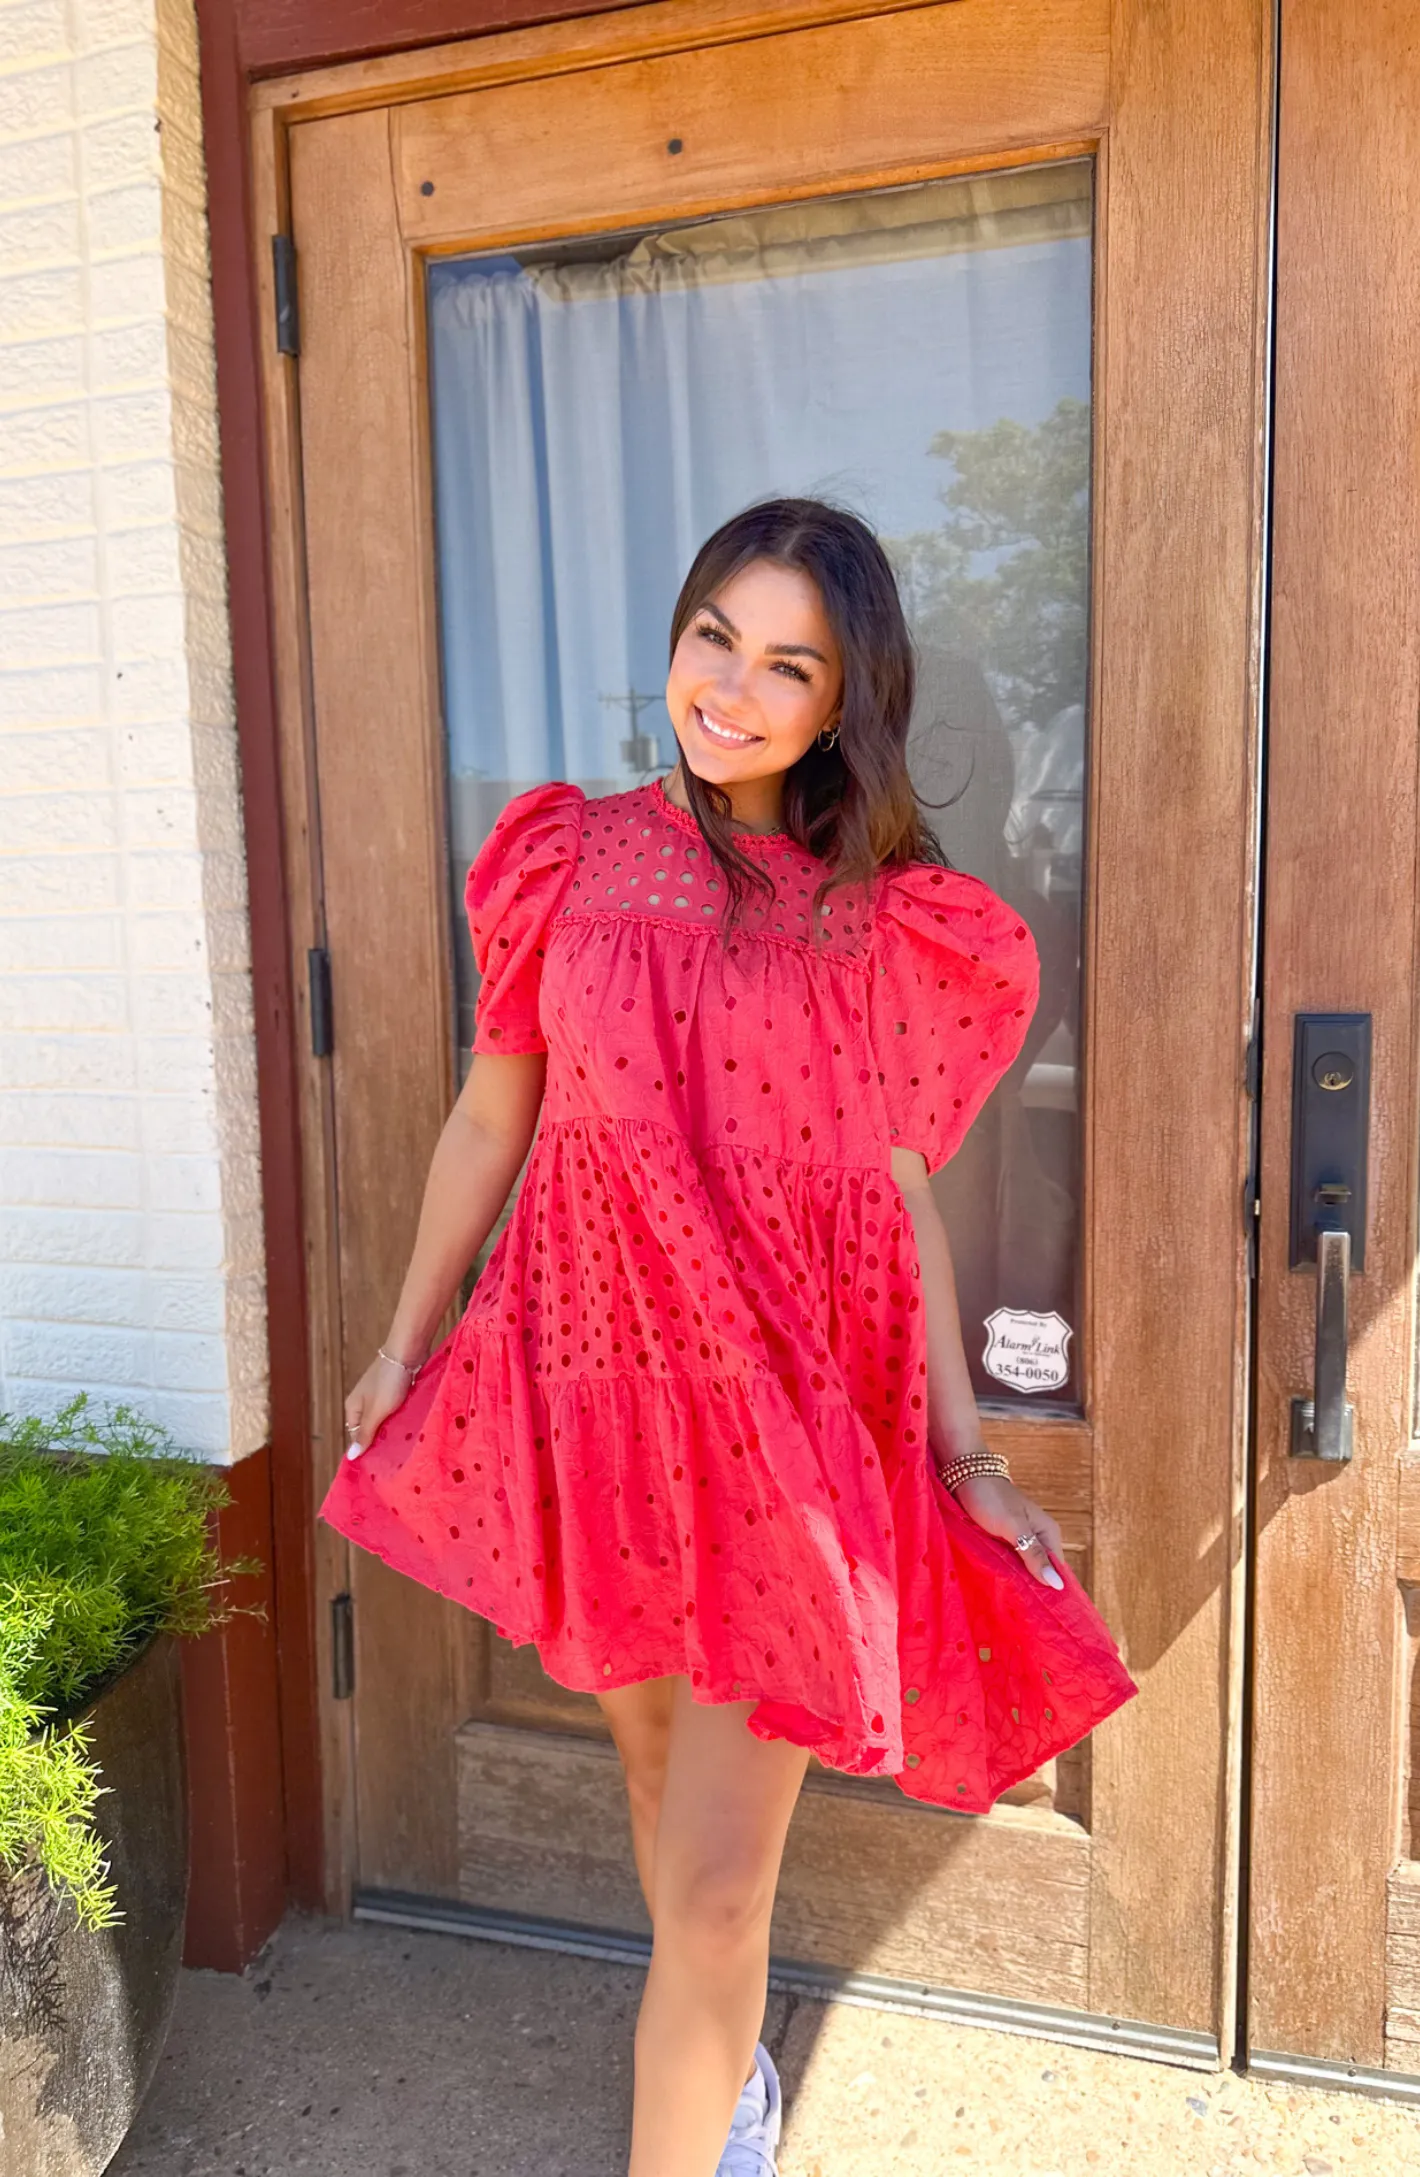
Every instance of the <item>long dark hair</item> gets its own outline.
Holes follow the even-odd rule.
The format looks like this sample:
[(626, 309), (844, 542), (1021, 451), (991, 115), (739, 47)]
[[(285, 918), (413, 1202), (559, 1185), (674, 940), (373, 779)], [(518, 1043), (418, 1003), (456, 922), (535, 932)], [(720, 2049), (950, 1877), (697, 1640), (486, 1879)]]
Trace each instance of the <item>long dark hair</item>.
[[(829, 890), (868, 883), (882, 870), (920, 861), (950, 866), (923, 816), (907, 770), (905, 749), (915, 693), (916, 657), (891, 566), (874, 532), (855, 514), (818, 499), (788, 498), (758, 502), (729, 519), (700, 547), (677, 600), (670, 631), (671, 656), (695, 613), (749, 564), (764, 561), (800, 572), (815, 583), (842, 659), (843, 689), (837, 741), (827, 752), (815, 740), (783, 777), (783, 828), (801, 846), (825, 863), (828, 871), (815, 894), (812, 924), (820, 930), (819, 908)], [(692, 771), (682, 752), (680, 766), (691, 811), (728, 888), (727, 931), (735, 923), (752, 887), (774, 894), (769, 873), (734, 844), (731, 795)]]

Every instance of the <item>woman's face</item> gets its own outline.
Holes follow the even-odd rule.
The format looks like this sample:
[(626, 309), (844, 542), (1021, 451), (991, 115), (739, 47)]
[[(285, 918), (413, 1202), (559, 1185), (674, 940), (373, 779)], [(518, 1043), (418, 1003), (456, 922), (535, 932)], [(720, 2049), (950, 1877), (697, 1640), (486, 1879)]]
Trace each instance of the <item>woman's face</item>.
[(816, 584), (802, 572), (759, 560), (740, 571), (691, 616), (672, 657), (665, 697), (688, 766), (701, 778), (725, 786), (782, 773), (803, 755), (819, 731), (835, 722), (842, 695), (842, 663)]

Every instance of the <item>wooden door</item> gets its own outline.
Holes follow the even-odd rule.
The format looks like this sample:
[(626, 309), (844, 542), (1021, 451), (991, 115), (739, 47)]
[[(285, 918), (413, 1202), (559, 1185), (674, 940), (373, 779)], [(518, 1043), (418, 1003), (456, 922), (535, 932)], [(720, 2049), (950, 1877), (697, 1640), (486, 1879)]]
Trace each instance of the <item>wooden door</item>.
[[(306, 1062), (307, 1213), (316, 1304), (313, 1436), (319, 1490), (340, 1454), (340, 1391), (383, 1331), (412, 1232), (426, 1159), (454, 1085), (425, 327), (428, 265), (459, 253), (532, 248), (749, 209), (1088, 161), (1094, 202), (1089, 672), (1077, 1398), (1047, 1413), (1020, 1399), (989, 1422), (1024, 1485), (1050, 1506), (1143, 1691), (1085, 1750), (981, 1820), (911, 1806), (892, 1790), (815, 1774), (794, 1825), (774, 1946), (781, 1957), (958, 2005), (1206, 2064), (1232, 2043), (1238, 1873), (1248, 1147), (1270, 102), (1269, 12), (1248, 0), (953, 0), (937, 5), (750, 5), (693, 0), (263, 86), (256, 105), (256, 166), (266, 231), (293, 234), (299, 263), (300, 356), (268, 359), (269, 433), (296, 952), (326, 947), (334, 980), (334, 1054)], [(328, 1704), (329, 1821), (339, 1865), (371, 1911), (392, 1893), (558, 1922), (640, 1927), (612, 1758), (591, 1713), (466, 1615), (321, 1536), (326, 1594), (354, 1596), (354, 1697)]]
[[(1358, 11), (1326, 1), (1283, 8), (1278, 266), (1275, 524), (1268, 780), (1256, 1474), (1256, 1665), (1253, 1697), (1248, 2042), (1253, 2067), (1282, 2077), (1364, 2083), (1420, 2100), (1420, 1687), (1420, 1458), (1415, 1419), (1417, 701), (1420, 697), (1420, 247), (1420, 51), (1410, 10), (1392, 5)], [(1347, 1397), (1354, 1409), (1354, 1455), (1338, 1464), (1291, 1456), (1291, 1403), (1311, 1390), (1316, 1342), (1314, 1269), (1289, 1267), (1294, 1017), (1302, 1011), (1369, 1014), (1373, 1041), (1365, 1262), (1350, 1279)]]

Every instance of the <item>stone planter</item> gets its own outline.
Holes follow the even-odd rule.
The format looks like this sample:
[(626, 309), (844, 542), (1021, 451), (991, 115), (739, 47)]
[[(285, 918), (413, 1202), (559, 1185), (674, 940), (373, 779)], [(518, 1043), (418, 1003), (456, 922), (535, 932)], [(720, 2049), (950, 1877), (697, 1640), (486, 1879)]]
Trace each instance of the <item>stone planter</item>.
[(179, 1663), (175, 1642), (165, 1637), (154, 1642), (86, 1711), (104, 1791), (96, 1810), (123, 1919), (98, 1933), (80, 1926), (73, 1910), (35, 1876), (0, 1877), (0, 2177), (98, 2177), (118, 2149), (153, 2074), (168, 2027), (180, 1965), (188, 1872), (187, 1819)]

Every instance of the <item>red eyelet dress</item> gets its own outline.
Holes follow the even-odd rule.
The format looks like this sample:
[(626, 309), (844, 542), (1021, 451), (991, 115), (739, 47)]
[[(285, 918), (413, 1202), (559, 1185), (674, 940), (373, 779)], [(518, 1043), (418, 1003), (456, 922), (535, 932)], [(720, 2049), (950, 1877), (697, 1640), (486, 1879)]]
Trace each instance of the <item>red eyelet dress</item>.
[(509, 802), (470, 872), (466, 897), (481, 971), (475, 1052), (548, 1053), (544, 1109), (521, 1191), (458, 1327), (359, 1461), (342, 1463), (321, 1515), (354, 1542), (536, 1649), (553, 1680), (589, 1692), (682, 1673), (704, 1703), (752, 1699), (751, 1730), (802, 1744), (839, 1771), (893, 1777), (909, 1796), (975, 1812), (1084, 1735), (1136, 1691), (1106, 1627), (1066, 1566), (1061, 1593), (1037, 1584), (1009, 1544), (982, 1533), (936, 1480), (928, 1448), (924, 1322), (913, 1228), (889, 1167), (895, 1143), (943, 1165), (1019, 1048), (1036, 999), (1036, 950), (1017, 914), (974, 878), (922, 864), (881, 876), (868, 896), (830, 895), (819, 953), (808, 935), (819, 864), (783, 835), (745, 839), (776, 885), (723, 946), (724, 885), (693, 821), (655, 784), (595, 799), (555, 782)]

